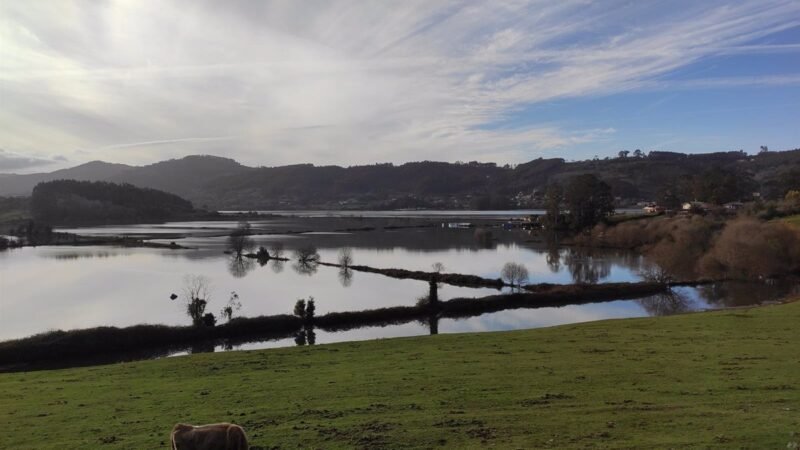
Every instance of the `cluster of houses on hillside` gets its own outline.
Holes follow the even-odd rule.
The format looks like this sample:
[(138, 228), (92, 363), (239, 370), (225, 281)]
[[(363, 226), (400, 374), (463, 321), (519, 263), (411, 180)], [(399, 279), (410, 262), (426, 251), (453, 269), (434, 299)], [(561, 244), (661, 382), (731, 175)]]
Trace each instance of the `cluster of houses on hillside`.
[[(677, 212), (685, 213), (696, 212), (719, 212), (734, 213), (743, 207), (743, 203), (738, 201), (730, 202), (720, 205), (697, 201), (692, 201), (690, 202), (686, 202), (681, 205), (681, 209)], [(652, 202), (644, 204), (643, 211), (647, 214), (658, 214), (670, 212), (676, 212), (658, 204)]]

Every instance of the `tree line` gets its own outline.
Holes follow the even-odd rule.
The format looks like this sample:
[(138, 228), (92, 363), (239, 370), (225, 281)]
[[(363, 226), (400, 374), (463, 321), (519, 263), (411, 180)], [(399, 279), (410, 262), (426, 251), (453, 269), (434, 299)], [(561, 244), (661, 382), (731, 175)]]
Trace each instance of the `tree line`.
[(30, 202), (32, 215), (35, 220), (52, 224), (87, 223), (116, 223), (166, 220), (187, 215), (195, 212), (191, 202), (175, 195), (149, 188), (141, 188), (128, 184), (67, 180), (58, 180), (38, 184), (33, 190)]

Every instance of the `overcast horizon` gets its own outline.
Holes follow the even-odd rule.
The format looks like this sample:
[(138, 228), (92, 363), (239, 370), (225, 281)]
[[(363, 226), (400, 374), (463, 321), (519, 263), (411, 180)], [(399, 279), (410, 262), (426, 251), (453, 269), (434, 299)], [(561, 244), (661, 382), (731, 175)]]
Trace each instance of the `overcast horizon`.
[(253, 167), (303, 163), (349, 165), (426, 160), (519, 163), (538, 158), (592, 159), (634, 149), (700, 153), (739, 150), (756, 153), (762, 144), (774, 150), (800, 148), (800, 113), (800, 1), (785, 0), (737, 2), (519, 1), (481, 3), (442, 1), (389, 3), (337, 1), (58, 2), (0, 2), (0, 172), (31, 173), (69, 167), (94, 160), (139, 165), (200, 153), (228, 157)]

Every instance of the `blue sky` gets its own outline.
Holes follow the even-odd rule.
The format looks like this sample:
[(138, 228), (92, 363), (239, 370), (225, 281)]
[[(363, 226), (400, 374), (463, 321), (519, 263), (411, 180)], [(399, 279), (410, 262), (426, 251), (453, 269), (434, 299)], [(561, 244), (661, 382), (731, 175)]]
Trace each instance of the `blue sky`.
[(306, 162), (343, 165), (420, 160), (472, 160), (518, 163), (541, 157), (561, 157), (571, 160), (610, 156), (623, 149), (705, 152), (743, 149), (754, 154), (762, 144), (773, 150), (799, 148), (800, 60), (800, 2), (793, 0), (726, 1), (514, 0), (493, 2), (435, 1), (374, 2), (356, 1), (166, 1), (162, 2), (61, 0), (54, 2), (1, 2), (0, 11), (0, 172), (28, 172), (70, 166), (96, 159), (140, 165), (197, 153), (231, 157), (250, 165), (276, 165)]

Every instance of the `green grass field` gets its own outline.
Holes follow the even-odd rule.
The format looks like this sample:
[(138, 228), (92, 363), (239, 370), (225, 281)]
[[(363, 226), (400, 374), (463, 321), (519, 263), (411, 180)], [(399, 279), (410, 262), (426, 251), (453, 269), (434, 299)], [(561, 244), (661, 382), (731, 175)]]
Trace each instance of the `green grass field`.
[(120, 448), (135, 449), (168, 448), (168, 435), (173, 423), (237, 422), (246, 428), (254, 446), (266, 448), (609, 448), (791, 448), (800, 438), (800, 301), (790, 304), (648, 319), (615, 320), (535, 330), (398, 339), (260, 351), (207, 354), (89, 368), (0, 375), (0, 448)]
[(800, 215), (794, 215), (781, 219), (784, 221), (790, 224), (800, 227)]

